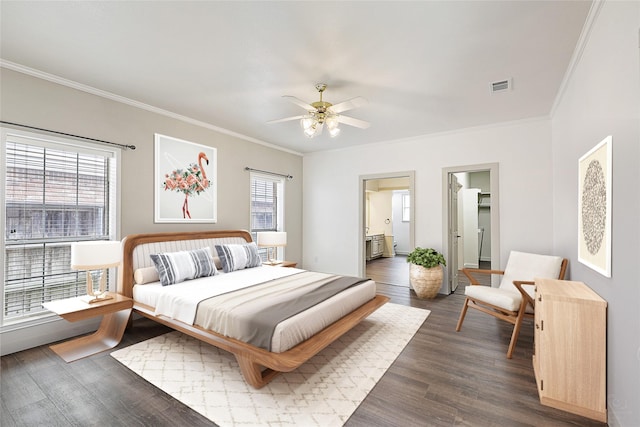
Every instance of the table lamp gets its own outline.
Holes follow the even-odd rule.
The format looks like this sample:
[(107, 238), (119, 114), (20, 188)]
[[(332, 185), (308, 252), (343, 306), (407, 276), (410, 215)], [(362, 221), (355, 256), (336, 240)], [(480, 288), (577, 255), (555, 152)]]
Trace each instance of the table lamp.
[(286, 232), (257, 232), (257, 245), (260, 247), (267, 247), (267, 252), (268, 264), (272, 265), (276, 265), (282, 263), (282, 261), (277, 261), (273, 255), (273, 250), (278, 247), (282, 247), (286, 246), (287, 241), (287, 237)]
[[(85, 242), (73, 242), (71, 245), (71, 268), (75, 270), (86, 270), (86, 277), (87, 297), (82, 299), (89, 303), (93, 303), (112, 299), (113, 297), (108, 295), (106, 281), (108, 268), (120, 266), (122, 256), (121, 241), (87, 241)], [(94, 283), (92, 273), (95, 270), (101, 270), (98, 274), (100, 278), (98, 290), (94, 289)]]

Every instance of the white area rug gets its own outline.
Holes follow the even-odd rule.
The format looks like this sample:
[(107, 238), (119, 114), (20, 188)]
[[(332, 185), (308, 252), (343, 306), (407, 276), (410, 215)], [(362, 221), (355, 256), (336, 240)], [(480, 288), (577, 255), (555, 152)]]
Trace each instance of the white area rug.
[(261, 389), (257, 390), (246, 384), (234, 356), (179, 332), (172, 332), (111, 353), (113, 357), (151, 383), (222, 427), (233, 426), (342, 426), (394, 361), (429, 315), (428, 310), (387, 303), (338, 340), (293, 372), (283, 373)]

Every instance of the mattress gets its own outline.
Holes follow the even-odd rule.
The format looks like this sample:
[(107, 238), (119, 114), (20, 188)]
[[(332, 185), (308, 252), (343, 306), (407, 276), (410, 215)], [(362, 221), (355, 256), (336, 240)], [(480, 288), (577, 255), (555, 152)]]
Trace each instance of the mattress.
[[(207, 316), (202, 313), (198, 314), (198, 306), (200, 301), (211, 298), (222, 298), (232, 292), (241, 291), (267, 281), (296, 274), (305, 270), (290, 268), (263, 266), (188, 281), (178, 284), (164, 287), (158, 282), (133, 286), (133, 296), (135, 301), (155, 308), (157, 315), (169, 317), (190, 324), (205, 327)], [(271, 340), (271, 351), (277, 353), (284, 352), (312, 336), (339, 319), (375, 297), (375, 282), (367, 280), (323, 301), (316, 305), (279, 323), (276, 327)], [(225, 334), (225, 330), (217, 330), (216, 324), (208, 323), (210, 330), (238, 339), (242, 338)]]

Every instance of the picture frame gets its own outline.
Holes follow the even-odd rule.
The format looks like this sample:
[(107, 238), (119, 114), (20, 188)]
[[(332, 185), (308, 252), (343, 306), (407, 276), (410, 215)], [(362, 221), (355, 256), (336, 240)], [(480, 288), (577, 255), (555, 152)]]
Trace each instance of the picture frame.
[(156, 133), (155, 138), (155, 151), (154, 186), (155, 204), (154, 223), (217, 223), (217, 148), (211, 147)]
[(611, 222), (612, 193), (611, 189), (612, 181), (612, 136), (608, 136), (580, 158), (578, 168), (579, 172), (578, 199), (578, 261), (606, 277), (611, 277)]

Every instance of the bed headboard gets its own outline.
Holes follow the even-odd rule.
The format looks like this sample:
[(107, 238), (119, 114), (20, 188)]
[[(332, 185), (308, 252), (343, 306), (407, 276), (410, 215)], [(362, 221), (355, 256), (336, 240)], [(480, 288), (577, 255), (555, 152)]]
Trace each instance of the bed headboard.
[(123, 240), (123, 263), (119, 270), (118, 293), (132, 298), (134, 281), (134, 273), (136, 269), (154, 265), (149, 255), (162, 252), (173, 252), (185, 250), (191, 250), (209, 246), (213, 252), (216, 244), (227, 244), (251, 242), (252, 238), (249, 232), (245, 230), (225, 230), (219, 231), (171, 232), (127, 235)]

